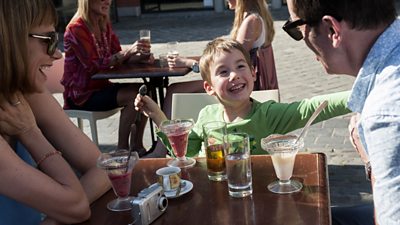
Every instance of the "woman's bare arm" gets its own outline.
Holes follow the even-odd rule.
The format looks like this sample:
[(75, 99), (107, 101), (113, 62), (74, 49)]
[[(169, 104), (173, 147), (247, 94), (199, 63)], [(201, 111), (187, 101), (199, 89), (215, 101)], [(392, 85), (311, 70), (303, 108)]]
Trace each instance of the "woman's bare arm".
[(81, 130), (74, 125), (58, 103), (50, 93), (46, 92), (47, 93), (33, 94), (28, 96), (27, 98), (35, 115), (37, 122), (47, 139), (51, 142), (53, 146), (63, 153), (63, 155), (73, 168), (77, 170), (81, 175), (80, 182), (85, 191), (90, 203), (96, 200), (110, 188), (110, 184), (105, 172), (96, 167), (96, 161), (100, 154), (101, 153), (99, 149)]

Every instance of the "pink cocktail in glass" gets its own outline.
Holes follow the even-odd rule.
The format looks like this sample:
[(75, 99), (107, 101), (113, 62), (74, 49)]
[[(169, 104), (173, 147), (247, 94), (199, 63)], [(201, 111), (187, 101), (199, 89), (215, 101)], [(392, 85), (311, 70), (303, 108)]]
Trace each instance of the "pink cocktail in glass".
[(174, 154), (177, 157), (166, 164), (169, 166), (173, 166), (182, 168), (194, 166), (194, 164), (197, 162), (193, 159), (185, 156), (187, 151), (188, 139), (188, 135), (194, 124), (194, 121), (190, 119), (185, 119), (183, 120), (178, 119), (174, 120), (168, 120), (163, 122), (160, 127), (161, 131), (166, 134), (168, 138)]
[(128, 173), (119, 174), (115, 174), (109, 173), (108, 176), (111, 182), (115, 192), (117, 196), (123, 197), (127, 197), (128, 196), (130, 192), (131, 179), (132, 173), (130, 172), (126, 172)]
[(124, 211), (132, 209), (131, 201), (132, 197), (129, 196), (131, 187), (131, 183), (132, 173), (134, 167), (139, 159), (137, 152), (131, 152), (131, 153), (126, 150), (117, 150), (101, 154), (97, 161), (97, 166), (102, 169), (105, 170), (111, 182), (114, 192), (119, 198), (115, 199), (107, 204), (107, 208), (112, 211)]

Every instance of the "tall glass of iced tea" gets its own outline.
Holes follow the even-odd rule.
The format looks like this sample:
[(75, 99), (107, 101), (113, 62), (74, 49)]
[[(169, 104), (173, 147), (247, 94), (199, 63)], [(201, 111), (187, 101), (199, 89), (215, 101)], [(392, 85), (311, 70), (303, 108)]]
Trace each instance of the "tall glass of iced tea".
[(207, 165), (208, 173), (208, 179), (215, 181), (222, 181), (227, 179), (226, 171), (225, 156), (225, 151), (227, 130), (226, 123), (221, 121), (213, 121), (204, 124), (203, 127), (204, 138), (204, 142), (206, 150)]

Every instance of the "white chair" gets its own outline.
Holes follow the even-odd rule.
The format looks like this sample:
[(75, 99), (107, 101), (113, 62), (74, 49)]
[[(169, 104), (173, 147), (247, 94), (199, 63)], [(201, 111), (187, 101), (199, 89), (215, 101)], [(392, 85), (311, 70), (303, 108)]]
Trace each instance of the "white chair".
[[(105, 119), (119, 112), (122, 109), (120, 108), (110, 110), (106, 111), (97, 111), (75, 110), (64, 110), (67, 115), (72, 118), (76, 118), (78, 123), (78, 127), (83, 131), (83, 119), (89, 120), (89, 125), (91, 130), (92, 140), (97, 146), (99, 143), (98, 139), (97, 124), (97, 120)], [(63, 85), (61, 85), (60, 81), (62, 77), (64, 69), (64, 58), (54, 61), (53, 66), (49, 68), (48, 75), (47, 86), (51, 93), (63, 93), (64, 89)]]
[[(184, 118), (192, 118), (196, 121), (198, 117), (199, 111), (207, 105), (218, 103), (218, 101), (215, 96), (211, 96), (205, 93), (174, 93), (172, 97), (171, 119)], [(251, 97), (258, 101), (263, 102), (269, 100), (274, 100), (279, 103), (280, 99), (279, 90), (275, 89), (276, 90), (270, 90), (252, 91)]]

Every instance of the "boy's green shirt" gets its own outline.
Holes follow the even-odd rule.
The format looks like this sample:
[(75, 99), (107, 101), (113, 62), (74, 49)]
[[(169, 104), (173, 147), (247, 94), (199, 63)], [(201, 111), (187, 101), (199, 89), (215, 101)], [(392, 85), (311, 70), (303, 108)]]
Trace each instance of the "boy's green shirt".
[[(261, 147), (260, 140), (265, 137), (271, 134), (284, 134), (303, 127), (316, 109), (323, 100), (328, 100), (328, 106), (319, 114), (314, 123), (320, 122), (337, 116), (346, 114), (351, 112), (347, 107), (347, 100), (351, 92), (347, 91), (332, 94), (317, 96), (310, 99), (305, 99), (299, 102), (285, 103), (278, 103), (274, 101), (267, 101), (263, 103), (253, 100), (251, 111), (242, 121), (227, 123), (227, 127), (228, 133), (233, 132), (243, 132), (249, 134), (250, 142), (251, 154), (268, 154)], [(204, 138), (203, 133), (202, 125), (211, 121), (224, 121), (223, 116), (223, 108), (221, 104), (213, 104), (205, 107), (201, 110), (197, 121), (189, 135), (188, 148), (187, 156), (196, 156), (199, 152)], [(170, 151), (171, 149), (167, 136), (159, 131), (157, 134)]]

